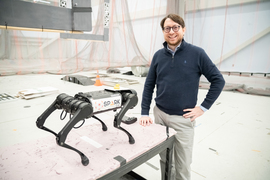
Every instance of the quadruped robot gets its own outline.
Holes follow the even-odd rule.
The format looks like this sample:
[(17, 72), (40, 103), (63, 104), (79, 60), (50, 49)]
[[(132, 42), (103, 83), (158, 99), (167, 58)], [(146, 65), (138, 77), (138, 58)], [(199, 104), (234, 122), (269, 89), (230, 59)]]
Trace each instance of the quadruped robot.
[[(72, 128), (78, 128), (82, 126), (86, 119), (91, 118), (91, 117), (99, 121), (102, 125), (102, 130), (107, 132), (107, 127), (104, 122), (94, 115), (96, 114), (111, 110), (115, 111), (120, 108), (121, 110), (115, 114), (114, 121), (114, 127), (126, 133), (129, 139), (129, 144), (134, 144), (135, 140), (129, 132), (120, 126), (121, 122), (134, 122), (138, 119), (134, 117), (128, 117), (124, 116), (127, 110), (134, 108), (138, 103), (138, 99), (136, 91), (131, 89), (123, 90), (114, 90), (106, 89), (104, 90), (96, 91), (84, 93), (80, 92), (73, 97), (63, 93), (57, 96), (56, 100), (39, 116), (36, 122), (37, 127), (43, 130), (50, 132), (56, 136), (56, 142), (58, 145), (76, 152), (80, 155), (82, 164), (86, 167), (89, 163), (89, 160), (82, 152), (75, 148), (65, 143), (68, 134)], [(70, 119), (60, 132), (58, 134), (48, 128), (44, 126), (44, 124), (49, 115), (57, 109), (62, 111), (62, 112), (59, 118), (63, 120), (68, 113), (70, 115)], [(77, 127), (74, 126), (80, 121), (83, 121), (81, 125)]]

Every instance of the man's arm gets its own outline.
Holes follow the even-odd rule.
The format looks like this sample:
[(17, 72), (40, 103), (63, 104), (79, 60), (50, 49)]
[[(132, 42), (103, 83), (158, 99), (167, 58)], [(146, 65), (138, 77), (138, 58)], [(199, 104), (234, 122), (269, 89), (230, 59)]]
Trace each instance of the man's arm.
[(219, 96), (222, 91), (225, 84), (225, 81), (222, 75), (216, 66), (210, 59), (204, 51), (203, 50), (201, 61), (200, 63), (201, 67), (201, 71), (202, 73), (207, 79), (211, 84), (210, 85), (210, 89), (209, 89), (205, 99), (204, 100), (201, 105), (202, 106), (207, 109), (211, 109), (210, 108)]
[(151, 104), (153, 94), (156, 83), (156, 67), (155, 63), (157, 59), (157, 54), (156, 52), (151, 63), (148, 74), (145, 81), (144, 88), (142, 96), (141, 109), (141, 115), (149, 115), (150, 106)]
[(212, 62), (205, 52), (203, 51), (201, 55), (200, 62), (201, 72), (207, 79), (210, 83), (211, 83), (210, 88), (206, 96), (206, 97), (200, 106), (197, 106), (193, 108), (185, 109), (184, 108), (184, 112), (188, 112), (183, 115), (184, 118), (191, 118), (191, 121), (193, 121), (200, 116), (204, 114), (204, 112), (208, 110), (219, 96), (225, 84), (225, 81), (222, 75), (215, 65)]
[(144, 88), (142, 96), (141, 109), (141, 118), (139, 119), (139, 123), (144, 126), (149, 125), (153, 123), (153, 121), (149, 116), (149, 112), (152, 99), (153, 93), (155, 87), (156, 77), (156, 67), (154, 62), (156, 58), (156, 54), (155, 54), (152, 61), (147, 77), (144, 86)]

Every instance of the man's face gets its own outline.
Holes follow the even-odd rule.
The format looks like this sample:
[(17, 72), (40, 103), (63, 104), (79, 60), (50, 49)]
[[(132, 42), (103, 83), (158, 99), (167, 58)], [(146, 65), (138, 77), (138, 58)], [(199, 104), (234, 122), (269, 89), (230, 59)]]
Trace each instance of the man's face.
[(168, 47), (172, 46), (175, 47), (180, 44), (180, 43), (182, 40), (183, 36), (185, 32), (185, 28), (182, 28), (180, 25), (169, 18), (167, 18), (164, 23), (164, 28), (169, 27), (180, 26), (179, 30), (176, 32), (173, 31), (173, 29), (170, 29), (170, 31), (166, 33), (165, 30), (163, 30), (164, 38), (167, 43), (170, 46)]

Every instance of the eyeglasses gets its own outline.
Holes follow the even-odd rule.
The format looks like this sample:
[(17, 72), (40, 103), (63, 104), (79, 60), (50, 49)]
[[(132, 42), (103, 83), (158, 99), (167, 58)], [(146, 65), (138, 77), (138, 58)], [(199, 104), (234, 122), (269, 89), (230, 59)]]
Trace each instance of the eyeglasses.
[(181, 26), (179, 26), (167, 27), (169, 26), (163, 28), (163, 30), (167, 33), (169, 33), (171, 30), (172, 28), (174, 32), (178, 32)]

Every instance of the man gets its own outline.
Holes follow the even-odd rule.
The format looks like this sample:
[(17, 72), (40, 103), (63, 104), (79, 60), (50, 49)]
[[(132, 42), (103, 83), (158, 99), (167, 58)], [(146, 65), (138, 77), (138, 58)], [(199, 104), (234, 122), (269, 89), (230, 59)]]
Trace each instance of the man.
[[(176, 130), (176, 140), (174, 144), (173, 158), (175, 171), (175, 179), (187, 180), (190, 179), (190, 167), (192, 160), (192, 153), (194, 134), (195, 119), (204, 114), (205, 111), (209, 109), (221, 93), (225, 83), (223, 77), (217, 68), (212, 62), (203, 49), (190, 44), (185, 41), (183, 37), (186, 30), (184, 20), (179, 16), (175, 14), (168, 14), (160, 23), (163, 33), (165, 41), (164, 44), (164, 48), (159, 50), (155, 53), (145, 82), (141, 105), (142, 109), (141, 112), (142, 116), (139, 121), (140, 124), (144, 126), (152, 124), (153, 120), (149, 116), (149, 111), (153, 93), (156, 84), (156, 96), (155, 100), (156, 104), (153, 111), (155, 120), (156, 123), (171, 127)], [(210, 88), (204, 100), (200, 106), (196, 106), (197, 102), (197, 98), (200, 76), (204, 75), (211, 84)], [(161, 166), (165, 166), (165, 152), (160, 154), (161, 158)]]

